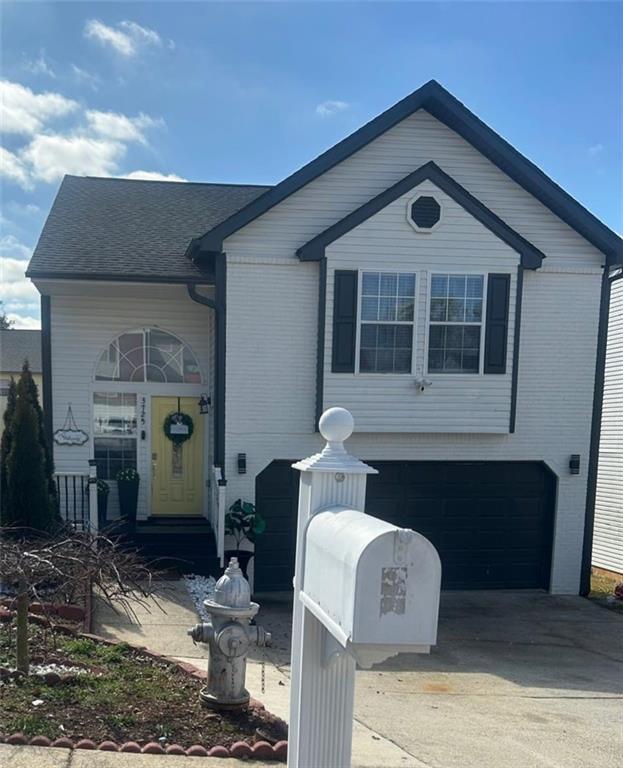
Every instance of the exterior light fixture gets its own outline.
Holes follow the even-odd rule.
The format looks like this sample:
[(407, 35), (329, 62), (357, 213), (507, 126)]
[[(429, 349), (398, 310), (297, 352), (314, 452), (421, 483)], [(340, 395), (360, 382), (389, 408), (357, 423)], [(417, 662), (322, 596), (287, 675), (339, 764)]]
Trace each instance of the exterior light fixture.
[(575, 475), (580, 474), (580, 454), (574, 454), (570, 456), (569, 463), (569, 468), (570, 474)]
[(247, 460), (246, 453), (238, 453), (237, 458), (237, 469), (239, 474), (246, 474), (247, 470)]
[(198, 402), (199, 410), (200, 414), (204, 415), (208, 413), (209, 407), (211, 404), (211, 400), (206, 393), (202, 393)]

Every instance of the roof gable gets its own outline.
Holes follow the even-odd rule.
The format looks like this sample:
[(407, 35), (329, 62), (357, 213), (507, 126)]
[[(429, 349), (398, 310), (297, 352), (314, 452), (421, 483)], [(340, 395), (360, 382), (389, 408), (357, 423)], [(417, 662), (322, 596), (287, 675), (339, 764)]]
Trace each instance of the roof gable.
[(617, 263), (623, 259), (623, 240), (554, 182), (542, 171), (478, 118), (436, 81), (431, 81), (426, 84), (300, 169), (189, 244), (187, 254), (192, 257), (221, 251), (223, 240), (251, 222), (286, 198), (360, 149), (419, 109), (425, 110), (460, 135), (500, 169), (607, 256), (608, 263)]
[(354, 228), (424, 181), (430, 180), (497, 236), (520, 254), (522, 267), (533, 269), (538, 269), (546, 255), (520, 235), (452, 178), (431, 161), (422, 166), (339, 221), (298, 249), (297, 254), (302, 261), (317, 261), (324, 257), (325, 249), (328, 245)]

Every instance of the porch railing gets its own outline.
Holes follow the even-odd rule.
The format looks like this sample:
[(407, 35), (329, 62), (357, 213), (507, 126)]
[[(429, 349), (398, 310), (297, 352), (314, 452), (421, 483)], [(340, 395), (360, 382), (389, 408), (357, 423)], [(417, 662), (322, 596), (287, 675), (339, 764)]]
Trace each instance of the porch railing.
[(211, 491), (211, 502), (209, 516), (212, 527), (214, 531), (217, 553), (222, 567), (224, 564), (225, 513), (226, 495), (226, 482), (223, 478), (221, 468), (217, 466), (212, 466)]
[(54, 477), (57, 493), (58, 507), (61, 518), (72, 526), (76, 531), (88, 531), (97, 532), (97, 491), (96, 484), (97, 478), (95, 464), (90, 462), (89, 470), (85, 472), (71, 473), (55, 473)]

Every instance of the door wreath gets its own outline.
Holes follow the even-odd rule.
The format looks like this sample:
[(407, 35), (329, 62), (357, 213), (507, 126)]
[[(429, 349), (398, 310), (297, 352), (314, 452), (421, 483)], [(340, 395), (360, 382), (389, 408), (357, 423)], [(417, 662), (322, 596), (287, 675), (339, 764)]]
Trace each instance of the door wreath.
[(188, 440), (192, 436), (194, 429), (194, 424), (190, 415), (179, 411), (169, 414), (165, 419), (163, 427), (165, 436), (177, 446)]

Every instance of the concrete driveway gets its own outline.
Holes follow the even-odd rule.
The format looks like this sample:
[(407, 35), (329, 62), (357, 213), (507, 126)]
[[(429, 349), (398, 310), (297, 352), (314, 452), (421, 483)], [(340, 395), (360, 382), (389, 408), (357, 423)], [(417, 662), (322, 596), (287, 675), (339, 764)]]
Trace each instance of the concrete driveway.
[[(536, 592), (460, 592), (443, 594), (438, 644), (430, 656), (401, 655), (370, 671), (358, 671), (355, 712), (354, 764), (371, 768), (388, 768), (395, 765), (443, 768), (619, 768), (623, 762), (623, 616), (578, 597), (555, 597)], [(259, 620), (275, 634), (275, 646), (268, 654), (284, 676), (288, 676), (289, 612), (285, 605), (264, 604)], [(287, 682), (279, 688), (271, 684), (262, 697), (269, 707), (287, 712)], [(251, 664), (249, 684), (254, 686), (258, 665)]]

